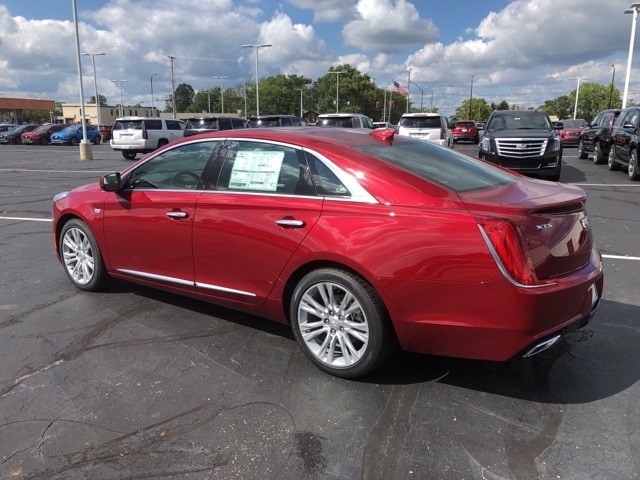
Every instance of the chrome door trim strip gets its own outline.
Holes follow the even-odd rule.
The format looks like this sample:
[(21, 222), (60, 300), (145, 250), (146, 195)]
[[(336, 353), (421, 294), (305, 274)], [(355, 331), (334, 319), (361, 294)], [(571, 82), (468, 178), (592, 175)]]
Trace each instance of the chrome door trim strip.
[(117, 269), (117, 271), (130, 275), (156, 280), (172, 283), (175, 283), (180, 285), (193, 287), (195, 284), (194, 282), (182, 279), (149, 273), (132, 270), (124, 269)]
[(256, 294), (239, 290), (203, 283), (199, 282), (194, 283), (197, 287), (207, 289), (219, 291), (253, 297), (256, 297)]

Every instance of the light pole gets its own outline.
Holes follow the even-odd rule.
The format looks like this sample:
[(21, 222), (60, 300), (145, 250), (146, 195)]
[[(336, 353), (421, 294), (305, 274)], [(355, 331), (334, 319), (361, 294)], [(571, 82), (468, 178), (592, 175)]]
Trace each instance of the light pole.
[(259, 55), (258, 53), (260, 48), (269, 47), (273, 46), (270, 44), (244, 44), (240, 47), (247, 48), (255, 48), (255, 58), (256, 80), (256, 116), (259, 116), (259, 75), (258, 71), (259, 61)]
[(76, 56), (77, 63), (80, 99), (82, 128), (83, 134), (83, 139), (80, 145), (80, 160), (92, 160), (92, 155), (91, 144), (87, 141), (86, 128), (86, 123), (84, 103), (84, 98), (81, 63), (80, 51), (79, 32), (77, 18), (77, 11), (76, 0), (72, 0), (73, 15), (75, 30)]
[(472, 74), (471, 79), (470, 95), (469, 110), (469, 120), (471, 120), (473, 119), (472, 114), (472, 108), (473, 88), (473, 80), (474, 76)]
[(300, 118), (303, 118), (303, 99), (304, 89), (301, 89), (300, 92)]
[(633, 49), (634, 47), (635, 32), (637, 20), (638, 10), (640, 7), (640, 3), (634, 3), (623, 13), (627, 14), (632, 13), (633, 15), (630, 43), (627, 66), (624, 90), (623, 96), (622, 109), (626, 108), (627, 104), (628, 91), (631, 69)]
[(223, 85), (223, 79), (227, 79), (230, 77), (228, 76), (214, 76), (211, 78), (216, 79), (220, 79), (221, 89), (221, 113), (224, 114), (224, 104)]
[(610, 89), (610, 95), (608, 107), (610, 110), (612, 103), (612, 96), (614, 84), (615, 74), (615, 65), (612, 65), (612, 67), (613, 71), (611, 84)]
[(170, 61), (171, 82), (172, 90), (172, 115), (175, 120), (176, 117), (176, 105), (175, 92), (174, 69), (174, 61), (177, 57), (170, 55), (168, 57)]
[(573, 119), (576, 119), (577, 115), (578, 101), (579, 97), (580, 79), (584, 80), (588, 78), (586, 77), (571, 77), (568, 79), (577, 79), (577, 84), (576, 97), (574, 111)]
[(150, 78), (151, 88), (151, 94), (152, 112), (152, 116), (156, 116), (154, 115), (155, 105), (154, 101), (153, 84), (153, 77), (158, 75), (157, 73), (153, 73)]
[(119, 85), (120, 101), (119, 117), (123, 117), (124, 115), (123, 103), (122, 90), (122, 83), (129, 81), (127, 80), (111, 80), (114, 84)]
[(410, 82), (411, 74), (411, 68), (408, 68), (408, 74), (407, 93), (406, 112), (407, 113), (409, 113), (409, 106), (410, 94), (410, 90), (411, 80)]
[(454, 86), (450, 84), (449, 86), (448, 84), (449, 90), (449, 103), (448, 108), (449, 118), (451, 118), (451, 104), (452, 86)]
[(336, 113), (339, 113), (339, 75), (346, 72), (342, 71), (331, 71), (327, 73), (331, 73), (336, 74)]
[(421, 92), (421, 96), (420, 111), (422, 114), (423, 110), (423, 88), (420, 87), (417, 83), (413, 82), (412, 82)]
[(101, 122), (100, 107), (99, 96), (98, 98), (97, 80), (96, 73), (95, 56), (104, 56), (106, 53), (82, 53), (83, 56), (92, 56), (93, 74), (94, 79), (95, 97), (96, 110), (98, 129)]

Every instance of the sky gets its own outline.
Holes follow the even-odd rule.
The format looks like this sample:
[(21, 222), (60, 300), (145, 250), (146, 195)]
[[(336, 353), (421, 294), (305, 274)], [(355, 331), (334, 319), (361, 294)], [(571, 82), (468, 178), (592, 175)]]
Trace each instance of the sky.
[[(412, 104), (437, 107), (448, 116), (470, 95), (498, 103), (503, 100), (523, 108), (536, 107), (575, 90), (579, 82), (612, 83), (623, 92), (634, 15), (623, 14), (632, 2), (625, 0), (190, 0), (76, 0), (81, 53), (106, 53), (95, 57), (98, 92), (112, 105), (119, 103), (121, 91), (124, 104), (151, 105), (151, 84), (157, 106), (164, 107), (164, 100), (171, 92), (171, 55), (175, 85), (187, 83), (196, 90), (235, 86), (255, 79), (255, 48), (241, 48), (242, 44), (272, 44), (259, 50), (259, 77), (295, 73), (316, 80), (328, 72), (331, 66), (347, 63), (371, 77), (380, 88), (389, 88), (393, 81), (410, 86)], [(0, 96), (45, 99), (76, 103), (80, 100), (72, 0), (15, 0), (0, 2)], [(628, 97), (640, 99), (640, 40), (635, 43)], [(94, 95), (92, 57), (82, 56), (82, 70), (85, 100)]]

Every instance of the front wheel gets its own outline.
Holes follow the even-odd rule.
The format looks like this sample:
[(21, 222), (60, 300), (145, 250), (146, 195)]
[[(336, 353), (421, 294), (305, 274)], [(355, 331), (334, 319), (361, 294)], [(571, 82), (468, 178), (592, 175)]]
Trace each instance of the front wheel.
[(620, 170), (620, 165), (616, 160), (615, 150), (615, 146), (611, 145), (607, 159), (607, 165), (609, 170), (611, 171), (615, 171)]
[(336, 268), (324, 268), (310, 272), (299, 282), (294, 291), (290, 308), (291, 325), (296, 339), (306, 356), (320, 369), (335, 376), (346, 378), (356, 378), (371, 372), (387, 359), (393, 349), (395, 338), (385, 307), (373, 287), (356, 275)]
[(88, 291), (94, 291), (99, 290), (107, 284), (110, 278), (106, 270), (99, 247), (91, 231), (85, 223), (77, 219), (72, 219), (65, 224), (61, 232), (59, 246), (59, 253), (67, 275), (71, 281), (77, 288)]
[(122, 156), (126, 159), (130, 160), (134, 160), (136, 156), (136, 152), (129, 151), (125, 150), (122, 151)]
[(70, 145), (73, 146), (77, 146), (79, 145), (79, 141), (78, 138), (72, 136), (70, 139)]
[(628, 176), (630, 180), (636, 181), (640, 179), (640, 170), (638, 166), (638, 154), (636, 149), (631, 152), (628, 168)]

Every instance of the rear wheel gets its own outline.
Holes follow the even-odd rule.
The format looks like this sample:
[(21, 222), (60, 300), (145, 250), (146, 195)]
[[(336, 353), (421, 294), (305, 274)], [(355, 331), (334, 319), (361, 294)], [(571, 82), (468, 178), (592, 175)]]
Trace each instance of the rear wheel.
[(93, 142), (95, 145), (99, 145), (101, 142), (101, 137), (100, 135), (96, 135), (93, 141)]
[(134, 160), (136, 156), (136, 152), (129, 151), (125, 150), (122, 151), (122, 156), (126, 159), (130, 160)]
[(40, 138), (39, 143), (42, 145), (47, 145), (49, 142), (49, 138), (46, 136), (44, 136)]
[(63, 227), (60, 237), (59, 251), (67, 276), (76, 287), (83, 290), (94, 291), (101, 289), (107, 284), (110, 278), (106, 270), (99, 247), (92, 233), (86, 224), (80, 220), (74, 219), (67, 222)]
[(157, 148), (160, 148), (168, 144), (169, 143), (167, 139), (161, 139), (158, 141)]
[(580, 139), (578, 147), (578, 158), (581, 159), (585, 159), (588, 157), (588, 153), (587, 153), (585, 148), (583, 139)]
[(630, 180), (636, 181), (640, 179), (640, 172), (638, 164), (638, 154), (636, 149), (631, 152), (628, 168), (628, 176)]
[(596, 164), (603, 164), (607, 160), (602, 150), (601, 146), (599, 142), (595, 142), (594, 145), (593, 163)]
[(311, 272), (304, 277), (295, 288), (290, 307), (290, 316), (293, 333), (305, 355), (320, 369), (335, 376), (346, 378), (355, 378), (369, 373), (387, 359), (393, 349), (395, 338), (385, 307), (373, 287), (356, 275), (336, 268), (323, 268)]
[(611, 145), (607, 159), (607, 165), (609, 170), (611, 171), (615, 171), (620, 170), (620, 164), (616, 161), (615, 150), (615, 146)]

